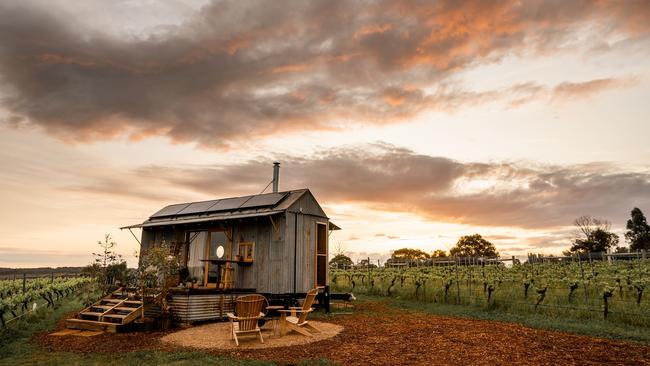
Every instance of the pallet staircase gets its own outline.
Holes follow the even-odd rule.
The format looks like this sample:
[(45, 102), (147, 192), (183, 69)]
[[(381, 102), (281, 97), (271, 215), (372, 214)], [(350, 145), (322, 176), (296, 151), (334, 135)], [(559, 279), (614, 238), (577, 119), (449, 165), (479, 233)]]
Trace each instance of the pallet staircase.
[(143, 315), (143, 305), (142, 301), (136, 300), (131, 300), (128, 292), (122, 292), (122, 288), (101, 299), (83, 310), (74, 318), (65, 320), (67, 329), (98, 330), (115, 333), (122, 327), (130, 323), (139, 318)]

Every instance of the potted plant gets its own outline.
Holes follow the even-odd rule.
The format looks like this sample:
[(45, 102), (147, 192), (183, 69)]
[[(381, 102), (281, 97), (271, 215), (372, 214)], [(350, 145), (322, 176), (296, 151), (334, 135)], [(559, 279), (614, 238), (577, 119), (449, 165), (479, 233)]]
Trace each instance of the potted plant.
[(191, 282), (192, 281), (188, 281), (188, 279), (190, 275), (188, 268), (184, 266), (185, 267), (180, 268), (179, 273), (178, 282), (182, 284), (183, 283)]
[(193, 281), (193, 277), (189, 275), (187, 275), (184, 281), (187, 288), (191, 288), (192, 286)]

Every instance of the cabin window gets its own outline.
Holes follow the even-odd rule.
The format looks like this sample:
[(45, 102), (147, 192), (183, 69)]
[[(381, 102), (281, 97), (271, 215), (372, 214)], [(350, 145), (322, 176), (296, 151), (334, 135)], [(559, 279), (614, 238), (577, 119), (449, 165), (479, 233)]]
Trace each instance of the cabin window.
[(316, 228), (317, 228), (316, 247), (316, 286), (326, 286), (327, 266), (327, 228), (326, 224), (322, 223), (317, 223)]
[(253, 262), (254, 260), (254, 248), (255, 244), (252, 242), (240, 242), (238, 245), (238, 256), (237, 260), (240, 260), (246, 262)]
[[(213, 260), (218, 259), (225, 259), (226, 247), (228, 240), (225, 231), (210, 231), (209, 236), (209, 245), (206, 249), (206, 254), (205, 259), (209, 259)], [(218, 282), (225, 280), (223, 274), (219, 272), (224, 270), (217, 264), (205, 261), (207, 277), (206, 280), (207, 286), (212, 287), (216, 287)], [(220, 251), (222, 255), (219, 255)]]

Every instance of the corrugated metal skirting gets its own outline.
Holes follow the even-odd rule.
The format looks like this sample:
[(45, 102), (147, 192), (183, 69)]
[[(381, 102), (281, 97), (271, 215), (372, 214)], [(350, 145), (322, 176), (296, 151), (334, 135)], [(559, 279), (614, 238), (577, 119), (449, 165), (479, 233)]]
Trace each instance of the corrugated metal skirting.
[(201, 321), (225, 319), (227, 313), (234, 312), (235, 302), (239, 294), (173, 294), (169, 303), (172, 308), (172, 313), (175, 320), (186, 323)]

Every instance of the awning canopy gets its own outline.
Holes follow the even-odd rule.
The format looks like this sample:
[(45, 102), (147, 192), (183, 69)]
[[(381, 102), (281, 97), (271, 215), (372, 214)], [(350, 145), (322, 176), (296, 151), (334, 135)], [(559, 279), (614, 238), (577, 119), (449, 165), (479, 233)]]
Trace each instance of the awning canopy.
[(333, 222), (329, 221), (329, 229), (330, 231), (341, 230), (341, 228), (335, 224)]
[(229, 220), (269, 216), (285, 212), (282, 210), (277, 211), (268, 211), (262, 212), (241, 214), (219, 215), (204, 217), (178, 218), (162, 220), (146, 221), (143, 223), (119, 228), (121, 229), (144, 228), (149, 227), (167, 226), (189, 224), (206, 222), (225, 221)]

